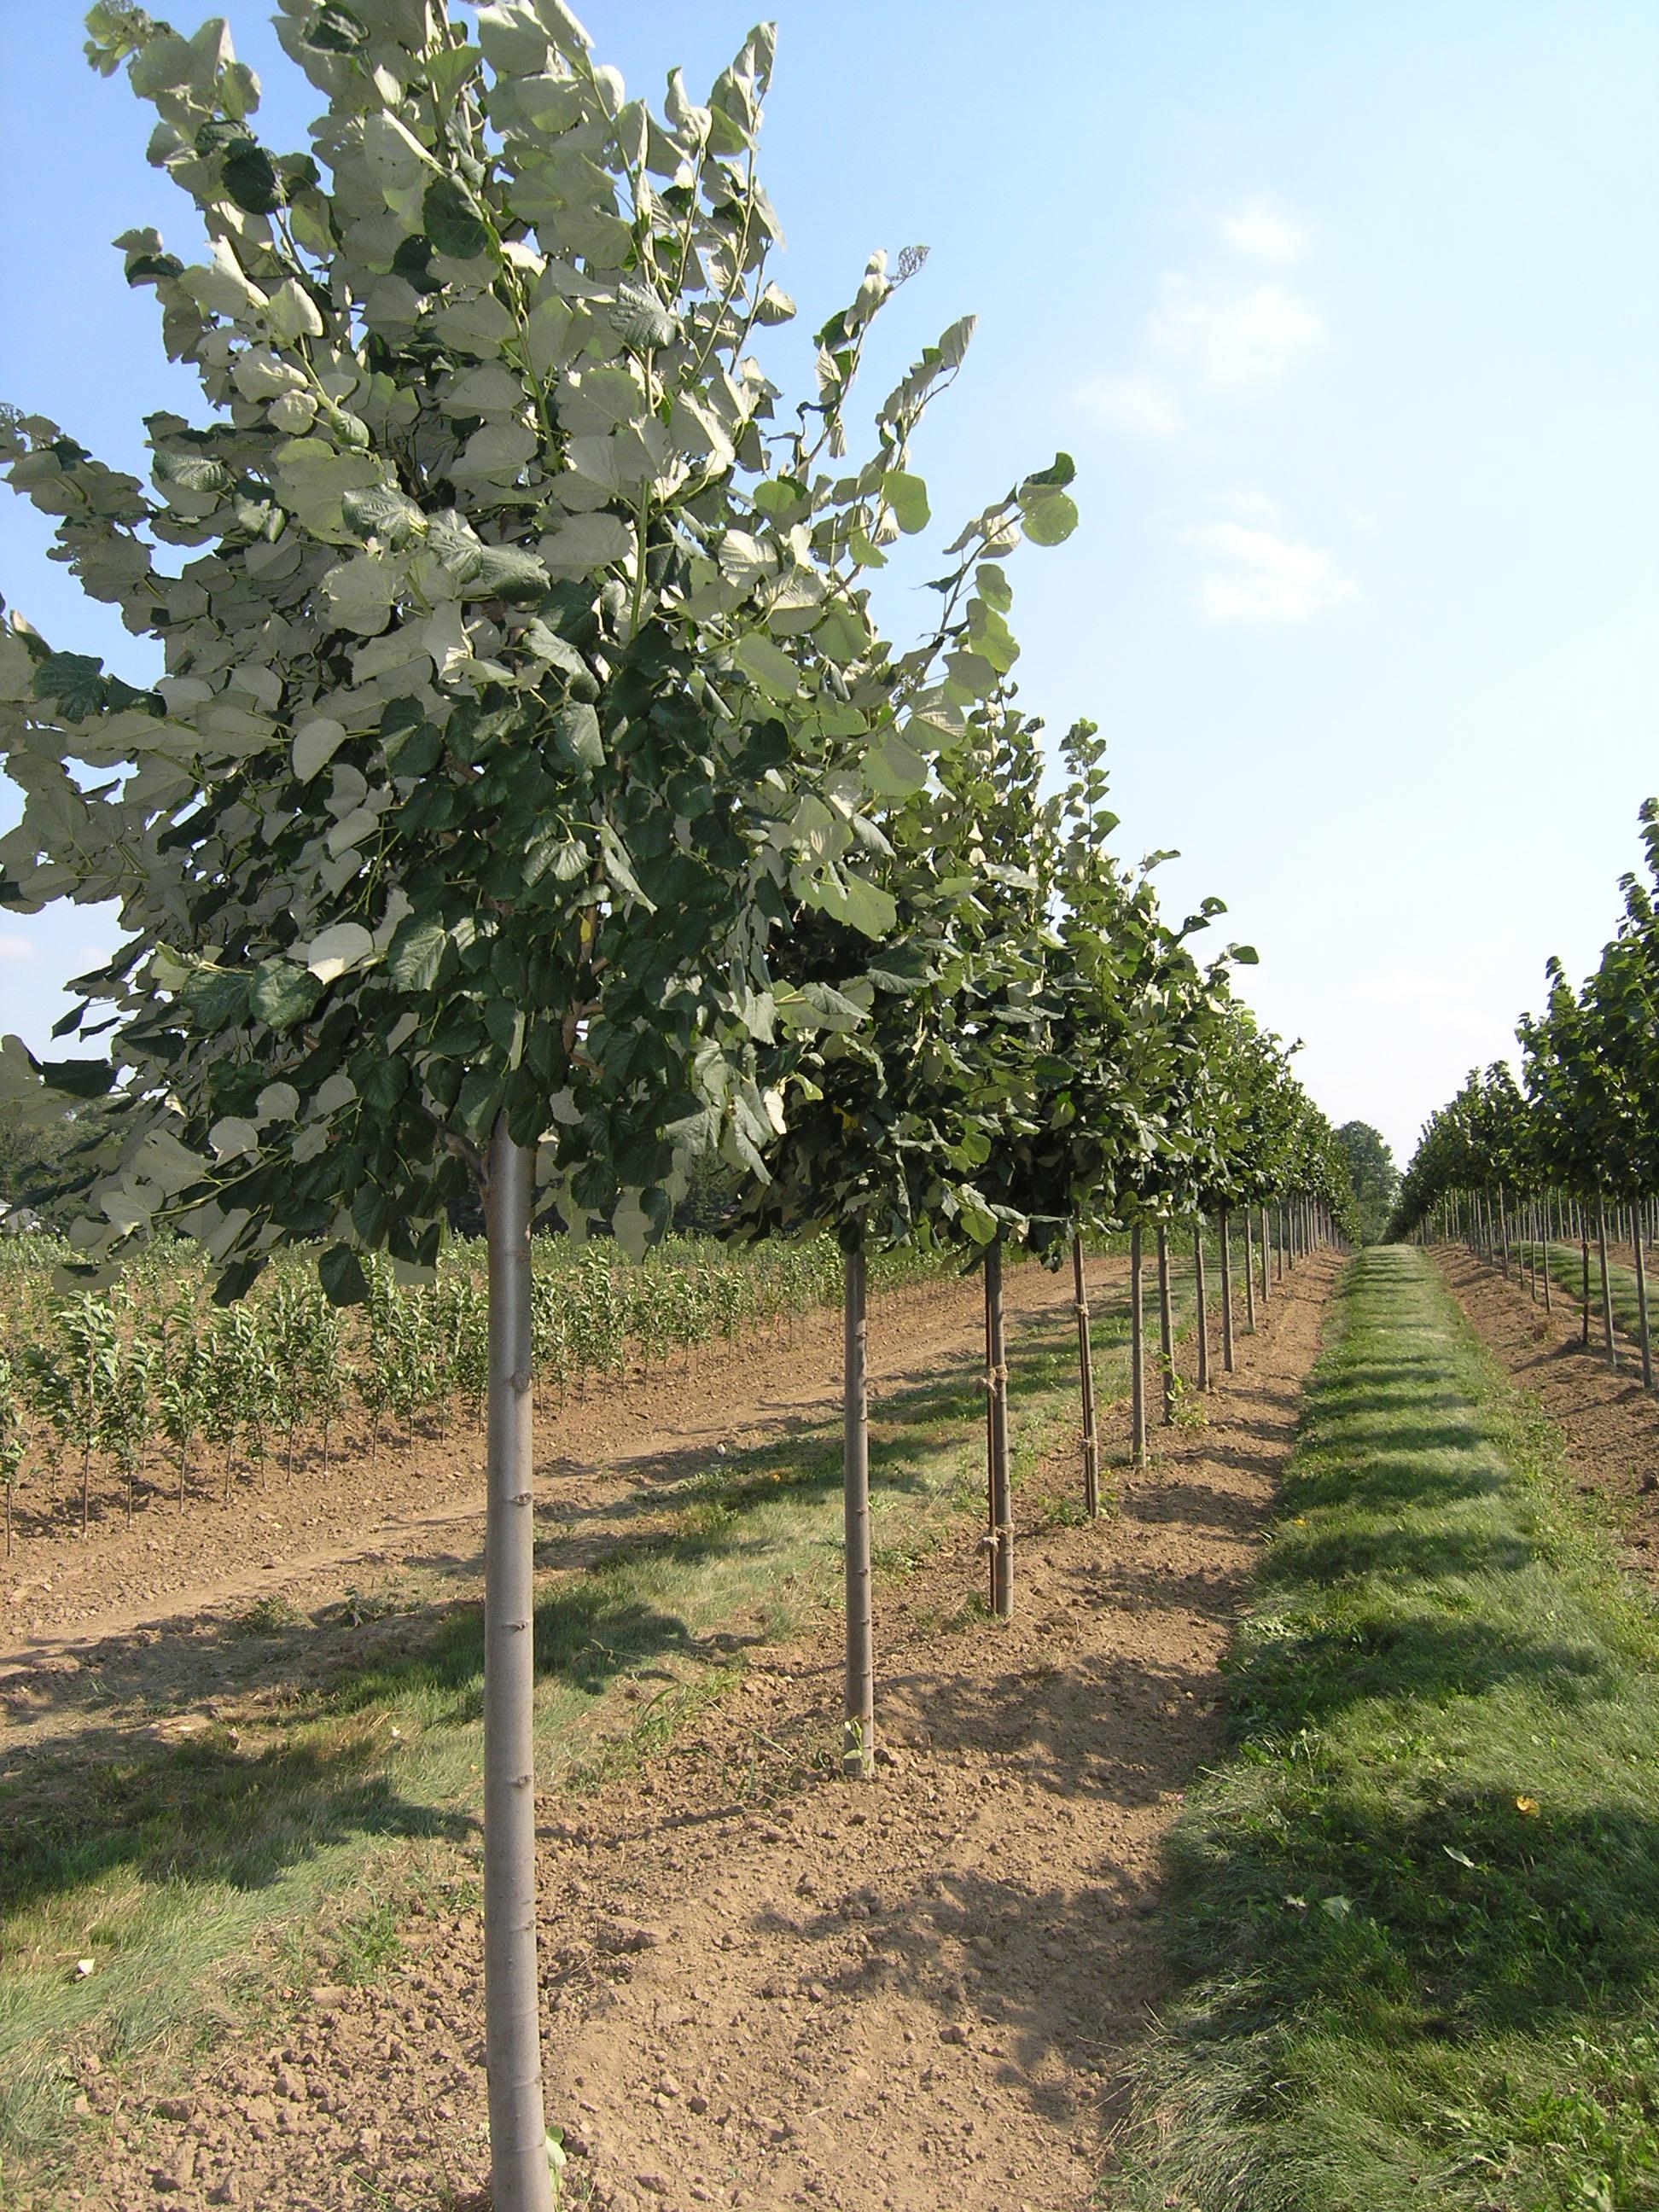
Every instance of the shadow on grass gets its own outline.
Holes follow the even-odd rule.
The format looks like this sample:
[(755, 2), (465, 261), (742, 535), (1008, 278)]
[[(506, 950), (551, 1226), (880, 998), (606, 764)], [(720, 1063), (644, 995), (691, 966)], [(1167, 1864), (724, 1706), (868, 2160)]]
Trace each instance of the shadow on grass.
[(1237, 1970), (1219, 2012), (1208, 2012), (1205, 2034), (1250, 2033), (1343, 1993), (1343, 2006), (1394, 2042), (1411, 2036), (1542, 2033), (1554, 2014), (1619, 2012), (1649, 2002), (1659, 1974), (1659, 1820), (1630, 1805), (1520, 1813), (1515, 1794), (1456, 1789), (1428, 1806), (1380, 1805), (1374, 1790), (1311, 1786), (1288, 1803), (1283, 1823), (1226, 1822), (1196, 1850), (1190, 1832), (1178, 1837), (1174, 1868), (1184, 1893), (1173, 1941), (1177, 1961), (1194, 1975), (1210, 1972), (1221, 1955)]
[(1528, 2192), (1537, 2166), (1439, 2164), (1437, 2145), (1506, 2143), (1511, 2082), (1534, 2080), (1595, 2111), (1591, 2045), (1651, 2016), (1659, 1994), (1659, 1643), (1619, 1585), (1594, 1531), (1551, 1505), (1549, 1547), (1536, 1540), (1540, 1497), (1495, 1420), (1441, 1291), (1416, 1254), (1362, 1255), (1352, 1279), (1348, 1328), (1311, 1383), (1307, 1443), (1285, 1485), (1280, 1533), (1229, 1669), (1236, 1754), (1205, 1782), (1175, 1832), (1170, 1948), (1191, 1984), (1146, 2061), (1119, 2185), (1126, 2208), (1196, 2200), (1218, 2172), (1237, 2178), (1237, 2212), (1310, 2212), (1316, 2203), (1416, 2203), (1419, 2181), (1447, 2206), (1645, 2203), (1643, 2195), (1593, 2196), (1594, 2162), (1571, 2166), (1577, 2194)]

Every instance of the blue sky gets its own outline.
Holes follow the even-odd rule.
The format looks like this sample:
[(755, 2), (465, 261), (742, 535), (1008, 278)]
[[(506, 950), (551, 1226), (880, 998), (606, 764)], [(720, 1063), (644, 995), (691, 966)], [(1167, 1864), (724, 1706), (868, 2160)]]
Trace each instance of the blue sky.
[[(1246, 988), (1272, 1026), (1305, 1041), (1301, 1073), (1331, 1115), (1374, 1120), (1401, 1152), (1471, 1064), (1502, 1054), (1553, 951), (1582, 972), (1616, 919), (1618, 876), (1637, 862), (1636, 808), (1659, 785), (1654, 362), (1659, 358), (1659, 14), (1644, 0), (1324, 6), (1310, 0), (1034, 0), (1019, 12), (967, 0), (785, 0), (763, 166), (791, 241), (782, 279), (801, 304), (793, 384), (806, 384), (809, 330), (850, 291), (872, 247), (926, 242), (932, 258), (896, 304), (870, 383), (960, 313), (981, 318), (965, 373), (931, 419), (919, 457), (940, 523), (969, 514), (1060, 447), (1078, 459), (1083, 526), (1067, 545), (1014, 563), (1024, 701), (1058, 726), (1087, 713), (1108, 734), (1125, 848), (1181, 848), (1164, 878), (1171, 906), (1216, 891), (1263, 959)], [(109, 238), (137, 222), (185, 240), (189, 208), (143, 161), (146, 110), (82, 62), (76, 7), (0, 10), (0, 396), (50, 414), (110, 460), (139, 466), (142, 414), (182, 394), (160, 354), (150, 296), (127, 294)], [(706, 84), (742, 39), (748, 15), (720, 0), (586, 9), (600, 54), (653, 93), (672, 62)], [(46, 561), (46, 532), (21, 501), (0, 499), (0, 591), (52, 637), (142, 676), (143, 651)], [(63, 1003), (54, 988), (110, 933), (100, 916), (0, 917), (0, 1024), (38, 1044)], [(265, 84), (264, 135), (297, 146), (316, 100), (276, 52), (262, 0), (223, 9)], [(903, 635), (924, 612), (896, 585), (885, 612)]]

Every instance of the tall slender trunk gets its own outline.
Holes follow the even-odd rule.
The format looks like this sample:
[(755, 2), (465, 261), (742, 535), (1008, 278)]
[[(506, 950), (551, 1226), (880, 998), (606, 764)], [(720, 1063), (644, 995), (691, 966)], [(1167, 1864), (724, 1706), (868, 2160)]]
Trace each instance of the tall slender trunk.
[(1508, 1211), (1506, 1195), (1501, 1184), (1498, 1192), (1498, 1215), (1501, 1271), (1507, 1281), (1510, 1274), (1510, 1246)]
[(1147, 1429), (1146, 1400), (1143, 1229), (1138, 1223), (1131, 1228), (1130, 1268), (1132, 1462), (1138, 1468), (1146, 1467), (1147, 1454)]
[(1002, 1241), (1000, 1235), (986, 1249), (985, 1279), (990, 1378), (990, 1476), (988, 1497), (992, 1543), (992, 1605), (998, 1618), (1009, 1619), (1012, 1613), (1013, 1545), (1007, 1417), (1007, 1374), (1002, 1269)]
[(1200, 1392), (1210, 1389), (1210, 1372), (1206, 1261), (1203, 1246), (1203, 1222), (1201, 1215), (1195, 1219), (1194, 1230), (1194, 1247), (1196, 1318), (1196, 1384)]
[(535, 1152), (513, 1140), (503, 1116), (490, 1138), (483, 1197), (488, 1252), (489, 1370), (485, 1574), (484, 1778), (484, 1929), (486, 2039), (492, 2200), (496, 2212), (554, 2212), (542, 2086), (537, 1942), (535, 1799), (533, 1772), (534, 1613), (531, 1291), (531, 1238)]
[(1091, 1518), (1099, 1515), (1098, 1450), (1092, 1370), (1091, 1331), (1081, 1234), (1073, 1235), (1072, 1251), (1079, 1347), (1081, 1419), (1081, 1443), (1085, 1510)]
[(1596, 1228), (1605, 1354), (1609, 1368), (1617, 1371), (1618, 1358), (1613, 1330), (1613, 1318), (1608, 1267), (1607, 1225), (1605, 1202), (1598, 1197), (1596, 1210)]
[[(1638, 1230), (1633, 1239), (1634, 1263), (1638, 1303), (1639, 1341), (1644, 1387), (1650, 1390), (1654, 1387), (1645, 1262), (1642, 1240)], [(1633, 1216), (1632, 1225), (1638, 1227)]]
[(1581, 1249), (1581, 1341), (1583, 1347), (1588, 1348), (1590, 1341), (1590, 1273), (1588, 1215), (1582, 1206), (1578, 1207)]
[(1235, 1370), (1235, 1352), (1230, 1211), (1224, 1207), (1219, 1211), (1218, 1218), (1221, 1285), (1223, 1365), (1225, 1372), (1231, 1375)]
[(1248, 1334), (1255, 1334), (1257, 1326), (1255, 1258), (1251, 1208), (1248, 1205), (1243, 1209), (1244, 1278), (1246, 1301), (1246, 1329)]
[(869, 1779), (874, 1773), (874, 1674), (869, 1486), (867, 1345), (867, 1262), (862, 1241), (844, 1254), (843, 1449), (846, 1654), (842, 1766), (848, 1778)]
[(1176, 1403), (1176, 1386), (1168, 1225), (1161, 1221), (1157, 1229), (1157, 1244), (1163, 1419), (1165, 1426), (1173, 1425)]
[(1543, 1302), (1547, 1314), (1553, 1311), (1552, 1260), (1554, 1224), (1553, 1194), (1546, 1193), (1542, 1208), (1542, 1283)]
[(1264, 1309), (1269, 1306), (1271, 1302), (1272, 1262), (1273, 1258), (1270, 1211), (1264, 1203), (1260, 1209), (1261, 1254), (1261, 1272), (1260, 1281), (1261, 1299)]

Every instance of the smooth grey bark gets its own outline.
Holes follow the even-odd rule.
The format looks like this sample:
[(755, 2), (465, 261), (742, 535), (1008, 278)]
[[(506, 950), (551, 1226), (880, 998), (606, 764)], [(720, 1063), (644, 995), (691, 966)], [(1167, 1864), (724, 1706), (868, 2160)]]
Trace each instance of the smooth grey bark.
[(1075, 1313), (1078, 1330), (1081, 1411), (1081, 1443), (1085, 1510), (1091, 1518), (1099, 1515), (1098, 1447), (1092, 1367), (1090, 1319), (1081, 1235), (1074, 1234), (1072, 1242)]
[(1632, 1213), (1633, 1253), (1638, 1302), (1640, 1352), (1644, 1389), (1651, 1390), (1654, 1384), (1645, 1262), (1639, 1223)]
[(867, 1261), (862, 1243), (844, 1255), (843, 1461), (846, 1645), (842, 1765), (844, 1772), (852, 1778), (870, 1779), (874, 1774), (874, 1668), (868, 1453)]
[(1605, 1353), (1608, 1367), (1617, 1372), (1618, 1357), (1615, 1339), (1608, 1266), (1607, 1227), (1605, 1202), (1598, 1197), (1596, 1210), (1596, 1227)]
[(1169, 1240), (1167, 1224), (1159, 1222), (1157, 1231), (1157, 1253), (1160, 1350), (1162, 1376), (1163, 1425), (1173, 1425), (1176, 1399), (1172, 1316)]
[(1581, 1249), (1581, 1344), (1587, 1349), (1590, 1342), (1590, 1271), (1588, 1218), (1582, 1206), (1578, 1208)]
[(488, 1253), (489, 1360), (484, 1620), (484, 1916), (485, 2007), (491, 2197), (496, 2212), (554, 2212), (541, 2070), (537, 1935), (535, 1802), (533, 1768), (534, 1637), (531, 1260), (534, 1151), (513, 1140), (504, 1118), (497, 1122), (489, 1146), (483, 1198)]
[(1009, 1619), (1012, 1613), (1013, 1545), (1007, 1417), (1007, 1377), (1001, 1241), (1000, 1235), (985, 1250), (985, 1285), (989, 1412), (989, 1466), (988, 1499), (992, 1559), (992, 1607), (998, 1618)]
[(1209, 1352), (1206, 1261), (1203, 1246), (1203, 1220), (1201, 1215), (1194, 1220), (1194, 1247), (1196, 1315), (1196, 1386), (1201, 1391), (1206, 1391), (1211, 1388)]
[(1220, 1249), (1223, 1365), (1227, 1374), (1235, 1372), (1235, 1352), (1230, 1209), (1223, 1207), (1218, 1215)]
[(1243, 1209), (1244, 1275), (1246, 1304), (1246, 1331), (1253, 1335), (1257, 1330), (1255, 1269), (1251, 1209), (1248, 1205)]
[(1146, 1396), (1143, 1230), (1139, 1223), (1132, 1227), (1130, 1253), (1131, 1389), (1132, 1412), (1132, 1462), (1137, 1468), (1146, 1467), (1147, 1454), (1147, 1429)]
[(1273, 1259), (1270, 1213), (1267, 1205), (1263, 1204), (1260, 1209), (1261, 1252), (1261, 1273), (1260, 1282), (1261, 1300), (1265, 1310), (1271, 1303), (1272, 1263)]

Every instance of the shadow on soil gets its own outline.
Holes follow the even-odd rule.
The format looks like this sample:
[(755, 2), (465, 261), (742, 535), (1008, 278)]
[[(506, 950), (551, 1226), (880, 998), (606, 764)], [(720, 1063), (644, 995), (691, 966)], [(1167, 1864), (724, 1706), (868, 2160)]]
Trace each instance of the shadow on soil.
[[(253, 1887), (348, 1835), (460, 1835), (472, 1825), (467, 1815), (404, 1797), (374, 1718), (412, 1705), (425, 1729), (468, 1726), (482, 1713), (483, 1650), (481, 1602), (471, 1592), (342, 1626), (332, 1606), (318, 1620), (210, 1620), (174, 1638), (149, 1632), (97, 1646), (76, 1670), (32, 1674), (24, 1690), (27, 1717), (84, 1716), (84, 1724), (34, 1747), (18, 1733), (0, 1754), (0, 1921), (46, 1895), (72, 1891), (124, 1866), (148, 1883), (210, 1879)], [(785, 1496), (823, 1504), (840, 1491), (839, 1425), (823, 1425), (723, 1457), (675, 1450), (640, 1464), (641, 1488), (538, 1551), (556, 1574), (535, 1608), (538, 1675), (594, 1698), (617, 1676), (675, 1658), (725, 1659), (743, 1638), (696, 1634), (672, 1609), (640, 1599), (630, 1570), (728, 1559), (748, 1572), (769, 1546), (756, 1516)], [(976, 1424), (982, 1402), (972, 1346), (947, 1365), (886, 1385), (872, 1410), (872, 1480), (890, 1495), (909, 1495), (926, 1486), (918, 1456)], [(1009, 1351), (1013, 1389), (1050, 1387), (1061, 1371), (1071, 1327), (1066, 1311), (1024, 1317)], [(201, 1711), (204, 1694), (246, 1703), (257, 1717), (258, 1749), (238, 1750), (234, 1731)], [(156, 1740), (168, 1722), (187, 1715), (200, 1725), (187, 1742)], [(476, 1578), (476, 1562), (433, 1561), (447, 1579)]]

